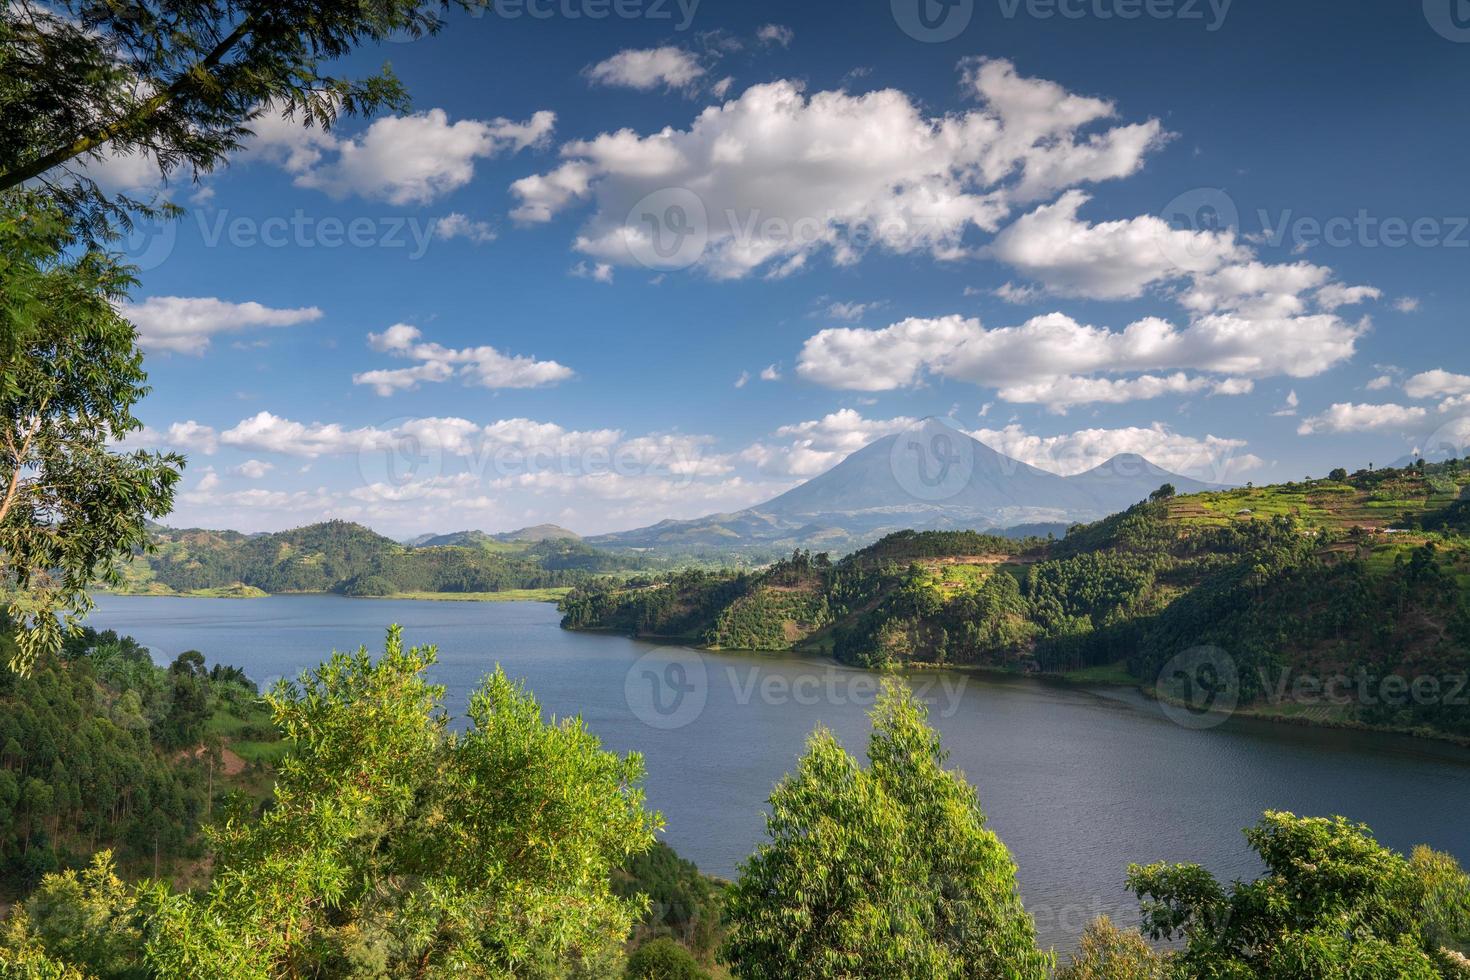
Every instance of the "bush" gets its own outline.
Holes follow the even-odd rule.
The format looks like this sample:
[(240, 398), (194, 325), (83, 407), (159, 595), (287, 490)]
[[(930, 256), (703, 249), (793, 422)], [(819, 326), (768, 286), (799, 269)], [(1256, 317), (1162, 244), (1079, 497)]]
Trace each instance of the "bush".
[(708, 980), (708, 974), (702, 970), (692, 954), (673, 940), (666, 938), (658, 938), (642, 945), (628, 958), (625, 975), (630, 980)]

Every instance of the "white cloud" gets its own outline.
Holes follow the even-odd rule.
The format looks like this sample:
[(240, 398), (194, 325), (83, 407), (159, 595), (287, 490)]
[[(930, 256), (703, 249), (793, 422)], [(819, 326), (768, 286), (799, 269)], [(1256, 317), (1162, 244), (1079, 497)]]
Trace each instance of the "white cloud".
[(851, 322), (859, 320), (867, 313), (885, 304), (877, 302), (833, 302), (826, 309), (826, 314), (829, 318)]
[(203, 425), (193, 420), (177, 422), (170, 425), (163, 440), (170, 446), (200, 452), (205, 455), (212, 455), (218, 450), (218, 440), (216, 431), (211, 426)]
[(1470, 375), (1456, 374), (1440, 369), (1436, 369), (1415, 374), (1404, 383), (1405, 392), (1411, 398), (1420, 399), (1447, 395), (1454, 396), (1470, 394)]
[[(881, 391), (919, 384), (930, 374), (999, 389), (1003, 400), (1029, 402), (1052, 400), (1053, 405), (1080, 403), (1066, 392), (1071, 379), (1099, 373), (1196, 371), (1247, 379), (1278, 375), (1305, 377), (1318, 374), (1350, 357), (1362, 329), (1325, 314), (1278, 320), (1248, 320), (1229, 313), (1201, 317), (1182, 329), (1157, 317), (1136, 321), (1120, 332), (1089, 326), (1058, 313), (1033, 318), (1016, 327), (986, 329), (979, 320), (955, 315), (931, 319), (911, 318), (880, 329), (829, 328), (808, 339), (798, 357), (797, 372), (808, 380), (839, 389)], [(1173, 388), (1182, 391), (1203, 390), (1210, 383), (1178, 377), (1088, 384), (1075, 390), (1113, 401), (1126, 394), (1152, 397)], [(1242, 386), (1216, 387), (1219, 393), (1240, 393)]]
[(711, 93), (717, 98), (722, 99), (726, 97), (734, 83), (734, 78), (731, 76), (725, 76), (713, 84), (710, 89)]
[[(1041, 290), (1034, 286), (1020, 285), (1008, 282), (992, 291), (992, 295), (1008, 303), (1019, 305), (1034, 301), (1040, 296)], [(965, 296), (974, 295), (979, 292), (966, 286)]]
[(1290, 390), (1287, 395), (1283, 406), (1272, 413), (1274, 417), (1293, 417), (1297, 414), (1297, 410), (1299, 406), (1299, 399), (1295, 390)]
[(254, 459), (250, 459), (228, 470), (232, 474), (255, 480), (262, 479), (275, 468), (274, 464)]
[(980, 429), (970, 433), (978, 440), (996, 450), (1039, 468), (1064, 475), (1075, 475), (1100, 465), (1120, 454), (1136, 454), (1169, 471), (1211, 482), (1227, 482), (1241, 474), (1264, 464), (1259, 457), (1242, 451), (1247, 445), (1245, 441), (1208, 435), (1198, 438), (1177, 433), (1162, 423), (1156, 422), (1147, 427), (1093, 428), (1052, 436), (1039, 436), (1028, 433), (1020, 425), (1012, 424), (1000, 429)]
[(572, 276), (579, 278), (584, 278), (607, 284), (611, 284), (614, 280), (614, 269), (610, 263), (589, 263), (585, 261), (580, 261), (569, 270)]
[(488, 121), (466, 119), (451, 123), (445, 110), (435, 108), (419, 114), (379, 118), (358, 136), (343, 140), (328, 133), (261, 119), (252, 124), (257, 133), (251, 145), (263, 156), (295, 174), (295, 185), (317, 189), (339, 199), (354, 195), (398, 205), (425, 204), (468, 183), (474, 176), (475, 161), (544, 144), (554, 128), (555, 114), (545, 110), (537, 112), (528, 120), (519, 122), (502, 118)]
[(779, 365), (771, 364), (761, 370), (759, 377), (763, 381), (771, 382), (780, 380), (782, 376), (779, 369)]
[(1423, 421), (1427, 415), (1425, 408), (1386, 404), (1335, 403), (1327, 411), (1303, 420), (1297, 431), (1302, 435), (1325, 433), (1348, 433), (1369, 432), (1401, 429)]
[(743, 388), (747, 385), (750, 380), (751, 376), (749, 371), (742, 371), (734, 383), (734, 387), (738, 389)]
[(334, 455), (373, 449), (385, 449), (392, 445), (392, 434), (372, 428), (348, 429), (339, 424), (301, 423), (277, 416), (267, 411), (262, 411), (220, 434), (222, 444), (242, 449), (257, 450), (313, 458), (324, 455)]
[(1367, 390), (1375, 391), (1389, 388), (1393, 383), (1393, 378), (1389, 375), (1385, 374), (1376, 377), (1369, 381), (1366, 385)]
[(316, 306), (284, 309), (270, 308), (256, 302), (236, 303), (210, 297), (154, 296), (137, 303), (128, 302), (118, 305), (119, 312), (137, 327), (140, 346), (149, 350), (201, 354), (208, 348), (214, 335), (260, 328), (291, 326), (320, 319), (324, 313)]
[(1088, 194), (1076, 190), (1065, 193), (1054, 203), (1038, 207), (1001, 231), (985, 252), (1041, 283), (1058, 295), (1114, 300), (1136, 298), (1149, 286), (1191, 273), (1211, 273), (1229, 262), (1247, 259), (1249, 252), (1228, 232), (1194, 231), (1171, 228), (1164, 220), (1150, 215), (1093, 224), (1078, 219), (1078, 210), (1089, 201)]
[(1403, 313), (1413, 313), (1419, 311), (1422, 302), (1416, 297), (1403, 296), (1395, 300), (1393, 305), (1396, 310)]
[(1347, 286), (1334, 283), (1323, 287), (1317, 294), (1317, 302), (1322, 309), (1331, 311), (1345, 305), (1356, 305), (1382, 296), (1381, 290), (1367, 286)]
[(739, 454), (741, 460), (755, 465), (761, 472), (773, 475), (796, 477), (810, 477), (826, 471), (852, 453), (883, 436), (902, 431), (917, 421), (907, 416), (884, 420), (869, 420), (853, 409), (843, 409), (819, 419), (783, 426), (775, 431), (774, 438), (785, 443), (758, 442), (748, 447)]
[(693, 54), (675, 46), (663, 46), (658, 48), (636, 50), (632, 49), (624, 50), (586, 70), (587, 77), (595, 84), (625, 87), (646, 91), (661, 86), (671, 89), (685, 88), (706, 73)]
[(412, 390), (422, 383), (440, 383), (458, 376), (465, 384), (491, 388), (531, 388), (554, 384), (572, 377), (575, 372), (553, 360), (541, 361), (529, 356), (507, 355), (488, 345), (461, 349), (448, 348), (436, 343), (422, 342), (422, 333), (416, 326), (399, 323), (382, 332), (368, 334), (369, 345), (373, 350), (421, 362), (410, 368), (376, 370), (354, 374), (353, 383), (371, 385), (380, 396), (388, 396), (399, 390)]
[(435, 237), (446, 240), (462, 237), (475, 244), (483, 244), (496, 240), (497, 234), (489, 222), (471, 219), (459, 212), (452, 212), (436, 220), (434, 227)]
[(762, 43), (778, 45), (788, 48), (794, 39), (794, 31), (789, 27), (772, 23), (768, 23), (757, 29), (756, 36)]
[(513, 183), (518, 221), (546, 221), (578, 200), (595, 199), (595, 212), (576, 240), (576, 249), (606, 262), (629, 263), (651, 236), (635, 206), (652, 192), (682, 187), (701, 201), (708, 241), (695, 265), (716, 278), (789, 273), (823, 250), (839, 264), (853, 264), (868, 247), (954, 258), (966, 254), (961, 238), (972, 229), (993, 231), (1015, 206), (1069, 186), (1132, 175), (1164, 137), (1158, 121), (1083, 132), (1116, 114), (1111, 102), (1072, 95), (1053, 83), (1020, 77), (1007, 61), (967, 64), (964, 83), (981, 104), (971, 112), (928, 118), (907, 94), (891, 89), (853, 95), (837, 90), (806, 95), (797, 82), (779, 81), (751, 87), (734, 100), (705, 109), (686, 130), (667, 128), (645, 136), (626, 129), (563, 145), (561, 167)]
[(200, 493), (206, 493), (215, 489), (220, 485), (220, 480), (214, 468), (212, 467), (205, 467), (201, 472), (201, 478), (194, 488), (194, 491)]

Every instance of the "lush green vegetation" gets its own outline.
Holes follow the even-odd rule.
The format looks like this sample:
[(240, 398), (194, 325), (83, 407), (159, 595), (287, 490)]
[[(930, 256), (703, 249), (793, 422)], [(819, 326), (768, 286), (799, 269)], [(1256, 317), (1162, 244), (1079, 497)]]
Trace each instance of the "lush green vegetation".
[(29, 675), (0, 672), (0, 877), (10, 898), (31, 888), (45, 873), (84, 864), (98, 848), (111, 848), (126, 869), (184, 873), (204, 852), (198, 831), (226, 790), (247, 788), (254, 774), (239, 753), (247, 739), (259, 762), (281, 746), (277, 732), (259, 703), (254, 685), (238, 669), (217, 665), (207, 669), (201, 653), (184, 652), (166, 669), (154, 666), (147, 652), (130, 638), (85, 629), (66, 639), (58, 655), (43, 655)]
[[(1012, 540), (965, 532), (901, 532), (836, 562), (802, 552), (756, 573), (678, 573), (623, 582), (604, 580), (576, 588), (563, 600), (564, 626), (676, 636), (712, 646), (762, 650), (815, 649), (857, 665), (968, 664), (1117, 679), (1122, 669), (1137, 683), (1153, 687), (1174, 657), (1199, 646), (1216, 646), (1233, 674), (1224, 685), (1245, 709), (1338, 724), (1363, 724), (1470, 736), (1470, 690), (1461, 682), (1470, 670), (1470, 538), (1463, 533), (1470, 468), (1453, 462), (1341, 475), (1335, 480), (1180, 496), (1164, 491), (1125, 512), (1051, 540)], [(1187, 698), (1191, 692), (1174, 688), (1172, 673), (1160, 693)]]
[(140, 551), (123, 574), (122, 590), (139, 594), (239, 595), (292, 592), (338, 592), (350, 596), (463, 595), (531, 590), (541, 599), (557, 596), (544, 590), (564, 589), (595, 576), (644, 567), (641, 559), (600, 551), (572, 539), (517, 541), (489, 547), (480, 542), (416, 547), (405, 546), (352, 522), (332, 521), (277, 533), (250, 535), (227, 531), (152, 529), (149, 551)]
[[(41, 826), (27, 813), (16, 826), (79, 844), (66, 869), (46, 872), (0, 926), (0, 976), (33, 978), (510, 976), (584, 978), (1046, 977), (1055, 957), (1038, 947), (1007, 848), (988, 828), (973, 789), (953, 771), (917, 697), (890, 680), (876, 708), (864, 767), (821, 728), (769, 800), (768, 837), (728, 888), (653, 841), (660, 819), (642, 805), (640, 758), (606, 753), (579, 719), (546, 722), (534, 697), (496, 671), (471, 697), (468, 729), (451, 734), (437, 688), (423, 680), (433, 648), (405, 649), (395, 628), (382, 658), (342, 653), (265, 698), (284, 750), (266, 806), (240, 793), (192, 820), (205, 825), (198, 880), (189, 889), (160, 879), (142, 853), (129, 860), (104, 848), (86, 862), (87, 847), (130, 846), (128, 836), (79, 839), (93, 824)], [(1377, 845), (1366, 827), (1270, 812), (1247, 836), (1267, 870), (1258, 880), (1224, 886), (1192, 864), (1132, 866), (1127, 879), (1140, 899), (1147, 938), (1174, 940), (1166, 951), (1151, 947), (1142, 933), (1095, 921), (1061, 976), (1071, 980), (1199, 980), (1203, 978), (1464, 977), (1470, 945), (1470, 878), (1452, 858), (1420, 847), (1408, 858)], [(167, 671), (144, 664), (131, 642), (101, 633), (83, 638), (7, 692), (31, 710), (56, 703), (54, 684), (72, 683), (104, 692), (93, 706), (135, 709), (151, 733), (107, 758), (114, 767), (142, 758), (149, 774), (129, 770), (131, 792), (175, 787), (185, 806), (197, 799), (201, 759), (165, 748), (251, 727), (248, 714), (224, 721), (208, 704), (254, 693), (237, 673), (186, 653)]]

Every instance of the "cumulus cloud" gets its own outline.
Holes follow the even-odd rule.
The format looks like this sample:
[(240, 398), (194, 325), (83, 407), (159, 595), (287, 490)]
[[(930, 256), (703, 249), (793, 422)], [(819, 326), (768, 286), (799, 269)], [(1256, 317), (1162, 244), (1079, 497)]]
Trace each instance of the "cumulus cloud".
[(1411, 398), (1420, 399), (1442, 396), (1457, 396), (1470, 394), (1470, 375), (1451, 373), (1440, 368), (1412, 375), (1404, 384), (1405, 393)]
[[(1139, 319), (1120, 332), (1083, 324), (1058, 312), (1030, 319), (1018, 326), (986, 329), (978, 319), (953, 315), (936, 318), (910, 318), (880, 329), (829, 328), (807, 339), (797, 360), (799, 375), (832, 388), (881, 391), (920, 384), (928, 374), (998, 388), (1002, 400), (1063, 406), (1089, 400), (1113, 401), (1205, 390), (1226, 394), (1250, 390), (1238, 381), (1234, 386), (1192, 379), (1177, 372), (1194, 371), (1246, 379), (1277, 375), (1307, 378), (1350, 358), (1362, 329), (1327, 314), (1278, 320), (1249, 320), (1230, 313), (1201, 317), (1182, 329), (1160, 318)], [(1144, 378), (1080, 380), (1092, 374), (1143, 373)], [(1159, 371), (1176, 372), (1166, 378), (1148, 374)]]
[(798, 83), (786, 80), (753, 86), (737, 98), (703, 111), (686, 130), (669, 127), (645, 136), (628, 128), (564, 145), (559, 168), (514, 182), (518, 221), (545, 221), (577, 202), (593, 199), (596, 210), (575, 241), (577, 250), (606, 262), (629, 263), (654, 241), (637, 205), (653, 193), (680, 187), (697, 198), (702, 215), (692, 216), (706, 241), (694, 265), (716, 278), (790, 273), (824, 250), (839, 264), (852, 264), (870, 247), (954, 258), (966, 254), (962, 239), (971, 229), (994, 231), (1014, 207), (1064, 188), (1131, 175), (1164, 139), (1159, 121), (1094, 129), (1117, 114), (1111, 102), (1074, 95), (1052, 82), (1021, 77), (1008, 61), (967, 63), (963, 82), (980, 107), (960, 114), (927, 117), (909, 95), (891, 88), (855, 96), (839, 90), (806, 94)]
[(285, 327), (318, 320), (324, 315), (316, 306), (295, 308), (271, 308), (256, 302), (237, 303), (210, 297), (154, 296), (137, 303), (127, 302), (118, 305), (119, 312), (133, 323), (138, 331), (140, 345), (146, 350), (201, 354), (208, 349), (213, 336), (260, 328)]
[(1264, 464), (1258, 456), (1245, 451), (1246, 441), (1207, 435), (1201, 438), (1175, 432), (1161, 422), (1146, 427), (1094, 428), (1050, 436), (1033, 435), (1016, 423), (1000, 429), (980, 429), (970, 433), (978, 440), (996, 450), (1039, 468), (1064, 475), (1075, 475), (1100, 465), (1120, 454), (1136, 454), (1167, 470), (1211, 482), (1227, 482)]
[(415, 326), (399, 323), (382, 332), (368, 334), (369, 346), (376, 351), (419, 362), (409, 368), (373, 370), (352, 375), (354, 384), (372, 385), (377, 394), (387, 397), (400, 390), (413, 390), (423, 383), (439, 383), (458, 377), (466, 384), (489, 388), (534, 388), (557, 383), (573, 376), (575, 372), (558, 362), (517, 355), (507, 355), (489, 345), (458, 349), (448, 348), (436, 343), (422, 341), (422, 332)]
[(664, 46), (651, 49), (629, 49), (621, 51), (611, 57), (588, 68), (585, 75), (595, 84), (624, 87), (645, 91), (661, 86), (670, 89), (686, 88), (706, 73), (697, 58), (689, 52), (675, 46)]
[(1428, 414), (1425, 408), (1392, 404), (1335, 403), (1325, 412), (1304, 419), (1296, 431), (1302, 435), (1329, 433), (1355, 433), (1400, 430), (1422, 422)]
[(1371, 379), (1365, 386), (1367, 390), (1374, 391), (1388, 389), (1393, 383), (1393, 376), (1386, 374)]
[(1190, 273), (1212, 273), (1228, 262), (1245, 260), (1249, 253), (1230, 232), (1196, 231), (1173, 228), (1160, 218), (1149, 215), (1092, 224), (1078, 218), (1078, 210), (1091, 199), (1085, 193), (1073, 190), (1062, 195), (1056, 202), (1036, 208), (1003, 230), (985, 251), (988, 255), (1045, 284), (1050, 291), (1060, 295), (1112, 300), (1138, 298), (1148, 286)]
[(345, 140), (270, 113), (251, 123), (255, 136), (247, 143), (252, 152), (294, 174), (295, 185), (320, 190), (337, 199), (355, 195), (396, 205), (425, 204), (468, 183), (474, 177), (475, 161), (546, 144), (555, 126), (555, 113), (543, 109), (524, 122), (500, 118), (488, 121), (465, 119), (451, 123), (445, 110), (436, 108), (417, 114), (379, 118), (360, 134)]

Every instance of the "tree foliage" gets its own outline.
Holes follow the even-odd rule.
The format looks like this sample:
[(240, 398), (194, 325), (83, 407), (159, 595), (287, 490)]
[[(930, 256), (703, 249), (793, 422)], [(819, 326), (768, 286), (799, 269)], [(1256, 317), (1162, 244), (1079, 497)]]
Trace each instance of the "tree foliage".
[(138, 899), (148, 924), (147, 963), (164, 976), (276, 977), (305, 975), (398, 976), (459, 972), (482, 976), (540, 975), (618, 949), (640, 910), (639, 900), (619, 897), (609, 885), (613, 869), (650, 845), (659, 818), (643, 809), (641, 758), (606, 753), (578, 718), (545, 724), (537, 701), (497, 670), (470, 698), (468, 730), (451, 733), (440, 703), (443, 692), (422, 677), (435, 658), (433, 647), (405, 649), (393, 627), (383, 656), (374, 663), (366, 651), (337, 655), (296, 684), (282, 684), (270, 696), (278, 724), (294, 748), (280, 768), (272, 805), (261, 815), (233, 812), (213, 834), (215, 872), (206, 894), (181, 894), (154, 883)]
[(116, 562), (146, 543), (146, 520), (169, 511), (183, 459), (175, 455), (110, 451), (109, 444), (142, 427), (131, 410), (147, 391), (134, 329), (112, 306), (132, 283), (126, 271), (100, 252), (70, 250), (65, 224), (55, 208), (29, 194), (0, 195), (0, 438), (0, 579), (11, 593), (10, 614), (22, 627), (11, 667), (27, 671), (41, 652), (58, 650), (63, 632), (92, 606), (87, 590), (98, 578), (116, 580)]
[[(1267, 873), (1254, 881), (1223, 886), (1200, 866), (1159, 864), (1129, 867), (1129, 886), (1142, 901), (1144, 932), (1157, 940), (1183, 940), (1174, 968), (1181, 977), (1262, 978), (1269, 980), (1338, 977), (1435, 980), (1451, 976), (1441, 944), (1446, 934), (1462, 936), (1467, 923), (1463, 872), (1438, 858), (1436, 874), (1427, 874), (1428, 854), (1413, 862), (1377, 843), (1367, 828), (1340, 818), (1302, 818), (1286, 812), (1269, 812), (1245, 836), (1262, 861)], [(1444, 898), (1458, 889), (1459, 894), (1447, 903)]]
[(813, 733), (797, 769), (773, 790), (767, 822), (769, 840), (746, 862), (729, 898), (730, 933), (721, 957), (743, 978), (904, 977), (1045, 977), (1051, 958), (1037, 949), (1033, 925), (1021, 904), (1010, 853), (987, 827), (974, 790), (958, 774), (944, 770), (945, 755), (919, 701), (902, 686), (889, 681), (875, 709), (866, 770), (823, 728)]

